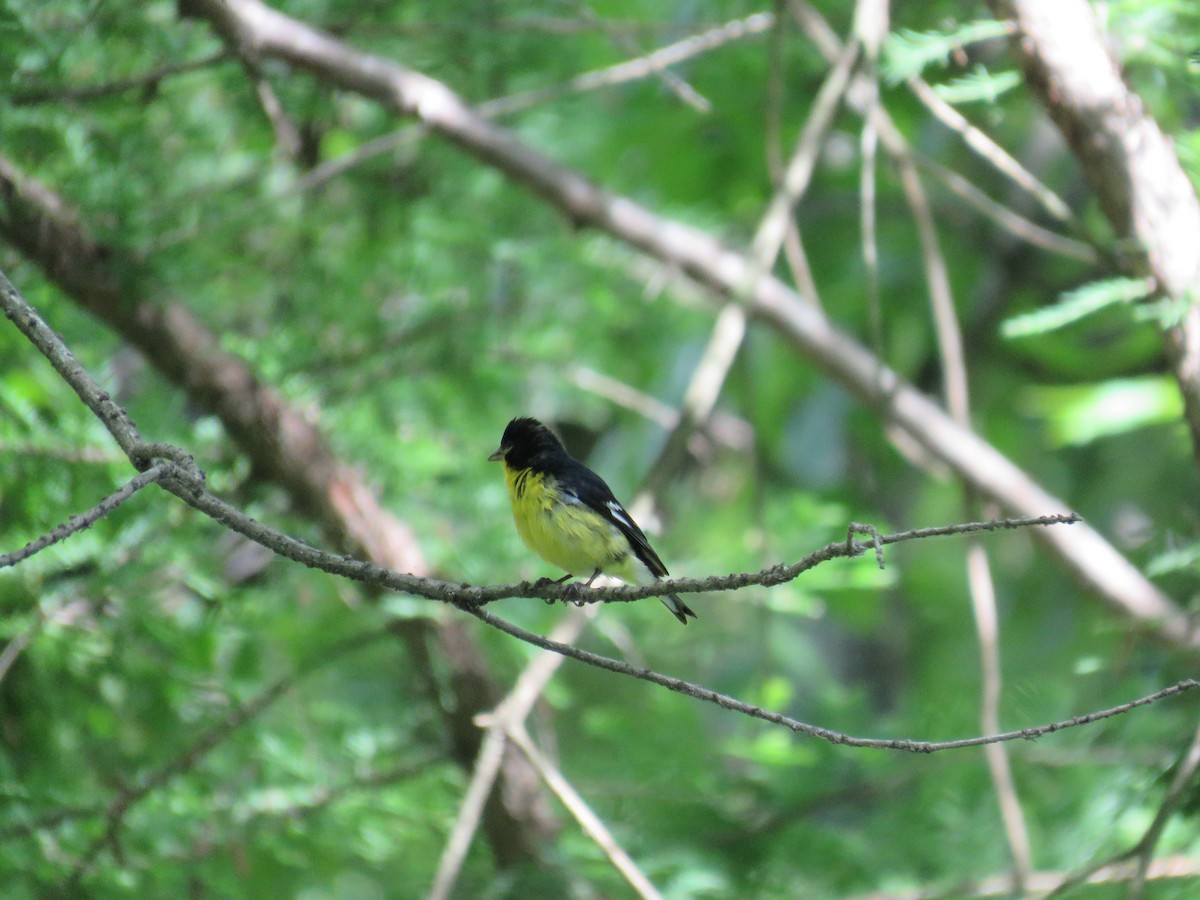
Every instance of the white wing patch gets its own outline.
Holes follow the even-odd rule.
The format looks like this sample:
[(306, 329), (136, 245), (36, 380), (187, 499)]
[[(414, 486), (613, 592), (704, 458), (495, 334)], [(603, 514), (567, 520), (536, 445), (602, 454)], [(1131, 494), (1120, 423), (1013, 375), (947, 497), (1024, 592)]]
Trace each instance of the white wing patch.
[(626, 527), (632, 529), (636, 527), (622, 506), (615, 501), (610, 500), (606, 503), (606, 507), (617, 522)]

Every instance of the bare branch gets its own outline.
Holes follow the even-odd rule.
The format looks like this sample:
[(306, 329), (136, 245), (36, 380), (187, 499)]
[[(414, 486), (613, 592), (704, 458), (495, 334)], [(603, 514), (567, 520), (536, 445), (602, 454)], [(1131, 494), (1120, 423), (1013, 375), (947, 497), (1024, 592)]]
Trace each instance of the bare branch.
[[(576, 585), (529, 585), (478, 587), (395, 573), (370, 563), (323, 552), (261, 524), (204, 490), (202, 481), (184, 471), (184, 476), (161, 481), (164, 488), (220, 523), (285, 556), (309, 566), (371, 584), (448, 602), (465, 610), (490, 625), (524, 641), (603, 668), (659, 684), (680, 693), (836, 743), (854, 746), (928, 752), (1033, 737), (1108, 717), (1199, 685), (1192, 679), (1116, 708), (1033, 729), (940, 743), (855, 738), (831, 730), (799, 722), (696, 685), (590, 653), (521, 629), (478, 608), (501, 597), (539, 597), (546, 599), (629, 601), (662, 594), (736, 589), (751, 584), (780, 584), (829, 559), (856, 556), (873, 547), (878, 555), (880, 545), (928, 537), (1040, 525), (1078, 523), (1078, 516), (1066, 515), (969, 523), (884, 535), (873, 534), (872, 541), (856, 542), (852, 535), (863, 527), (853, 528), (845, 541), (829, 544), (792, 566), (774, 566), (757, 573), (658, 582), (649, 586), (582, 590)], [(138, 433), (126, 414), (108, 398), (60, 340), (5, 280), (0, 281), (0, 304), (23, 331), (35, 336), (82, 397), (97, 405), (131, 434)], [(114, 840), (127, 809), (173, 773), (167, 773), (121, 793), (110, 807), (109, 826), (81, 861), (71, 880), (76, 881), (104, 847)], [(131, 457), (192, 460), (185, 452), (169, 445), (133, 443)], [(198, 759), (212, 748), (202, 742), (191, 753)]]
[[(659, 80), (663, 86), (685, 104), (702, 113), (711, 111), (711, 103), (685, 80), (665, 66), (652, 66), (645, 70), (651, 75)], [(574, 7), (582, 19), (596, 23), (602, 31), (608, 35), (609, 39), (626, 53), (641, 53), (636, 39), (622, 30), (610, 27), (605, 20), (597, 16), (585, 2), (565, 1)]]
[[(281, 59), (321, 77), (329, 84), (374, 99), (399, 114), (412, 117), (548, 201), (576, 224), (594, 226), (683, 272), (720, 297), (736, 296), (745, 283), (750, 261), (696, 228), (655, 215), (630, 199), (601, 190), (578, 173), (551, 160), (504, 129), (478, 116), (443, 83), (381, 58), (356, 51), (335, 38), (253, 0), (185, 0), (184, 12), (206, 18), (228, 40), (246, 42), (262, 55)], [(953, 422), (944, 412), (772, 275), (759, 278), (748, 301), (750, 314), (778, 331), (807, 357), (961, 475), (1008, 512), (1027, 516), (1066, 506), (975, 433)], [(1200, 642), (1195, 629), (1179, 608), (1098, 533), (1084, 524), (1075, 529), (1046, 529), (1038, 535), (1071, 573), (1120, 613), (1151, 625), (1167, 641), (1189, 647)]]
[(973, 207), (982, 215), (1018, 239), (1044, 250), (1094, 265), (1101, 262), (1101, 255), (1092, 245), (1076, 239), (1063, 236), (1044, 228), (996, 201), (962, 175), (922, 155), (914, 154), (914, 159), (918, 166), (928, 172), (956, 196)]
[(439, 861), (433, 884), (426, 900), (444, 900), (449, 897), (483, 815), (486, 802), (493, 790), (505, 752), (506, 738), (502, 731), (493, 728), (484, 735), (468, 787), (463, 797), (452, 829)]
[(850, 43), (819, 89), (800, 136), (756, 231), (744, 284), (720, 309), (707, 344), (693, 372), (682, 401), (679, 418), (668, 435), (651, 469), (646, 483), (631, 507), (635, 516), (645, 518), (653, 495), (673, 468), (674, 461), (682, 458), (687, 441), (710, 417), (742, 345), (746, 333), (748, 316), (744, 300), (758, 278), (773, 270), (778, 256), (789, 234), (795, 233), (794, 210), (807, 192), (820, 151), (859, 58), (857, 43)]
[[(730, 42), (763, 33), (773, 25), (774, 17), (768, 13), (759, 13), (731, 21), (665, 46), (648, 54), (607, 67), (580, 74), (560, 85), (553, 85), (484, 101), (476, 106), (477, 114), (488, 118), (507, 116), (563, 97), (639, 80)], [(320, 163), (288, 189), (297, 192), (310, 190), (377, 156), (409, 146), (426, 133), (421, 126), (408, 126), (372, 139), (340, 157)]]
[[(260, 476), (282, 487), (295, 507), (320, 524), (334, 547), (370, 559), (379, 566), (420, 575), (429, 571), (413, 529), (386, 510), (356, 467), (341, 460), (320, 428), (262, 381), (244, 360), (222, 348), (219, 341), (183, 304), (145, 296), (156, 277), (121, 250), (96, 242), (63, 199), (0, 157), (0, 235), (36, 262), (76, 303), (111, 327), (134, 346), (169, 380), (184, 388), (192, 401), (214, 414)], [(483, 656), (461, 619), (412, 618), (396, 625), (396, 633), (418, 659), (431, 642), (439, 648), (451, 674), (432, 692), (451, 691), (455, 702), (436, 705), (449, 735), (454, 759), (465, 768), (477, 753), (478, 732), (470, 726), (471, 716), (493, 704), (499, 693)], [(536, 774), (518, 753), (505, 757), (503, 802), (488, 806), (485, 827), (500, 867), (536, 859), (547, 821)], [(189, 485), (165, 479), (162, 486), (180, 488), (185, 498), (192, 496)], [(212, 497), (213, 509), (229, 509)], [(181, 451), (162, 447), (159, 455)], [(425, 668), (431, 681), (441, 676)]]
[(926, 108), (947, 127), (959, 134), (967, 145), (1000, 172), (1038, 201), (1042, 208), (1057, 220), (1078, 230), (1080, 226), (1065, 201), (1039, 180), (1006, 151), (997, 144), (984, 132), (972, 124), (926, 82), (919, 78), (912, 78), (906, 83)]
[(136, 467), (143, 471), (150, 466), (149, 460), (139, 450), (145, 443), (125, 411), (114, 402), (86, 371), (60, 339), (53, 333), (32, 308), (23, 300), (4, 274), (0, 272), (0, 298), (6, 315), (26, 337), (50, 362), (53, 367), (101, 422), (132, 462), (134, 455), (139, 455), (141, 464)]
[[(693, 593), (737, 590), (750, 585), (771, 586), (791, 581), (810, 568), (835, 558), (854, 557), (876, 547), (876, 542), (839, 541), (818, 549), (794, 564), (770, 566), (758, 572), (664, 580), (647, 585), (582, 589), (578, 584), (548, 584), (524, 582), (510, 585), (478, 586), (393, 572), (362, 560), (327, 553), (260, 523), (208, 493), (194, 494), (176, 493), (182, 500), (227, 527), (288, 558), (314, 568), (374, 586), (446, 602), (472, 613), (488, 603), (511, 598), (534, 598), (548, 601), (563, 600), (577, 603), (628, 602), (675, 593)], [(1082, 520), (1072, 514), (1020, 519), (1006, 519), (937, 527), (879, 536), (878, 543), (887, 544), (946, 535), (1047, 525), (1074, 524)]]
[(347, 795), (393, 785), (422, 774), (444, 762), (444, 753), (438, 749), (416, 758), (384, 769), (362, 772), (333, 785), (316, 785), (303, 792), (304, 796), (293, 803), (283, 806), (272, 805), (265, 807), (238, 802), (233, 808), (236, 816), (247, 814), (263, 817), (289, 818), (311, 815), (335, 804)]
[[(562, 85), (538, 89), (485, 103), (480, 110), (483, 115), (504, 115), (566, 95), (593, 90), (668, 72), (670, 67), (734, 41), (766, 32), (775, 22), (771, 13), (756, 13), (741, 19), (732, 20), (660, 48), (649, 53), (608, 67), (579, 75)], [(680, 98), (704, 113), (709, 109), (709, 103), (685, 85)]]
[(1188, 747), (1176, 765), (1176, 769), (1157, 813), (1136, 847), (1137, 869), (1130, 888), (1130, 900), (1140, 900), (1148, 873), (1153, 862), (1155, 850), (1168, 822), (1184, 799), (1186, 792), (1192, 787), (1194, 777), (1200, 768), (1200, 728), (1197, 728)]
[(869, 749), (894, 750), (916, 753), (930, 753), (1019, 740), (1031, 740), (1044, 735), (1113, 717), (1200, 686), (1200, 679), (1187, 679), (1146, 696), (1103, 710), (1048, 724), (990, 735), (936, 742), (905, 739), (882, 739), (857, 737), (800, 721), (737, 699), (692, 682), (666, 675), (545, 638), (480, 609), (472, 611), (474, 615), (493, 627), (516, 638), (598, 668), (646, 681), (678, 693), (787, 728), (795, 732), (836, 744)]
[[(857, 556), (869, 548), (916, 539), (983, 531), (1080, 522), (1078, 515), (1066, 514), (943, 526), (874, 537), (871, 542), (842, 541), (827, 545), (790, 566), (776, 565), (758, 572), (694, 579), (666, 580), (643, 586), (580, 590), (577, 585), (530, 584), (478, 587), (396, 572), (364, 561), (325, 552), (266, 526), (206, 491), (195, 477), (178, 478), (173, 471), (171, 480), (163, 480), (163, 487), (212, 519), (275, 552), (304, 565), (380, 587), (447, 602), (470, 611), (500, 599), (523, 597), (581, 602), (631, 601), (676, 592), (728, 591), (752, 585), (772, 586), (792, 580), (809, 569), (832, 558)], [(21, 328), (36, 337), (38, 348), (62, 361), (62, 371), (91, 409), (93, 403), (136, 434), (136, 429), (126, 413), (103, 393), (58, 337), (52, 333), (0, 273), (0, 286), (8, 285), (8, 289), (0, 292), (0, 303)], [(169, 445), (139, 443), (132, 446), (139, 457), (148, 454), (191, 461), (189, 454)]]
[[(903, 190), (917, 227), (938, 349), (943, 389), (949, 413), (962, 427), (969, 428), (971, 420), (968, 371), (960, 324), (932, 211), (913, 157), (905, 141), (891, 132), (890, 122), (878, 122), (878, 128), (889, 133), (887, 141), (899, 168)], [(1000, 669), (999, 626), (991, 569), (986, 550), (978, 540), (970, 540), (966, 552), (969, 597), (980, 650), (981, 681), (980, 728), (984, 734), (998, 732), (1002, 674)], [(1014, 782), (1005, 745), (997, 743), (984, 746), (984, 754), (1003, 822), (1005, 836), (1013, 859), (1015, 882), (1022, 888), (1032, 869), (1028, 832)], [(967, 515), (975, 514), (978, 503), (970, 483), (963, 480), (963, 505)], [(877, 120), (883, 111), (875, 103), (869, 115)], [(969, 139), (983, 135), (973, 131), (966, 135)], [(999, 153), (998, 163), (1008, 159), (1007, 155)]]
[[(522, 725), (564, 657), (545, 651), (537, 655), (527, 666), (508, 695), (492, 713), (476, 716), (476, 723), (485, 726), (486, 731), (467, 790), (440, 860), (427, 900), (444, 900), (450, 896), (473, 837), (481, 820), (486, 800), (492, 792), (508, 740), (508, 726)], [(568, 645), (577, 639), (583, 628), (594, 614), (594, 610), (587, 610), (568, 617), (557, 624), (552, 638)]]
[(90, 101), (133, 90), (155, 91), (164, 80), (175, 75), (205, 69), (232, 58), (230, 51), (223, 49), (206, 57), (188, 62), (168, 64), (148, 73), (94, 85), (71, 86), (67, 85), (36, 85), (15, 90), (9, 97), (10, 102), (17, 106), (54, 102)]
[(95, 506), (82, 514), (71, 517), (48, 533), (28, 543), (21, 549), (0, 555), (0, 569), (12, 566), (63, 540), (79, 531), (87, 529), (131, 498), (143, 488), (167, 477), (180, 477), (184, 474), (180, 467), (169, 461), (161, 461), (149, 469), (136, 476), (119, 489), (106, 497)]
[(259, 104), (275, 135), (277, 155), (284, 159), (295, 160), (300, 156), (303, 144), (300, 130), (287, 114), (282, 103), (271, 84), (254, 61), (246, 57), (242, 57), (241, 62), (258, 100)]
[(44, 626), (48, 618), (45, 610), (39, 607), (33, 622), (13, 637), (5, 646), (0, 655), (0, 682), (2, 682), (10, 669), (20, 655), (32, 641)]
[(1144, 888), (1144, 884), (1155, 866), (1154, 851), (1165, 827), (1177, 808), (1200, 766), (1200, 727), (1194, 733), (1189, 746), (1178, 761), (1175, 772), (1155, 816), (1140, 839), (1129, 849), (1089, 865), (1078, 871), (1064, 877), (1047, 893), (1047, 897), (1061, 896), (1080, 884), (1092, 883), (1098, 872), (1115, 870), (1124, 871), (1131, 884), (1129, 894), (1130, 898), (1139, 898)]
[[(735, 590), (752, 584), (771, 586), (795, 579), (803, 572), (829, 559), (856, 556), (879, 545), (953, 534), (1081, 522), (1078, 516), (1067, 514), (942, 526), (874, 537), (871, 542), (842, 541), (827, 545), (790, 566), (776, 565), (759, 572), (663, 581), (643, 586), (580, 590), (579, 585), (529, 584), (478, 587), (393, 571), (372, 563), (322, 551), (259, 522), (203, 489), (202, 477), (189, 454), (168, 444), (145, 444), (138, 436), (129, 453), (140, 460), (161, 457), (190, 464), (192, 469), (178, 468), (160, 484), (180, 499), (220, 523), (286, 558), (370, 585), (446, 602), (470, 611), (495, 600), (517, 597), (594, 602), (630, 601), (672, 593)], [(138, 433), (129, 416), (105, 394), (57, 335), (53, 333), (0, 273), (0, 303), (13, 321), (52, 361), (89, 407), (122, 425), (122, 435)]]
[(1178, 305), (1178, 320), (1164, 331), (1164, 346), (1184, 402), (1184, 418), (1191, 432), (1194, 458), (1200, 463), (1200, 276), (1200, 197), (1178, 158), (1173, 143), (1126, 84), (1090, 6), (1083, 0), (1059, 0), (1050, 4), (1031, 0), (990, 0), (995, 16), (1017, 23), (1011, 46), (1025, 68), (1026, 82), (1057, 125), (1079, 163), (1118, 239), (1123, 241), (1122, 269), (1136, 277), (1153, 276), (1160, 293)]
[(36, 443), (0, 441), (0, 453), (25, 458), (43, 458), (75, 464), (89, 464), (106, 465), (125, 462), (125, 458), (105, 448), (84, 446), (75, 447), (46, 446)]
[(522, 723), (510, 723), (505, 728), (505, 733), (529, 760), (547, 785), (573, 816), (587, 835), (593, 840), (642, 900), (661, 900), (662, 896), (583, 798), (563, 775), (536, 747)]
[(836, 60), (818, 92), (812, 109), (778, 187), (756, 232), (750, 252), (750, 266), (745, 276), (745, 284), (733, 292), (734, 299), (740, 300), (750, 295), (755, 282), (770, 271), (783, 244), (792, 212), (809, 187), (820, 149), (860, 58), (860, 46), (855, 42), (849, 42)]
[[(982, 733), (994, 733), (1000, 730), (1000, 707), (1002, 684), (1000, 653), (999, 618), (996, 607), (995, 589), (988, 553), (978, 540), (972, 540), (967, 549), (967, 568), (969, 591), (980, 651), (981, 686), (980, 725)], [(1028, 831), (1005, 745), (997, 743), (984, 746), (985, 758), (993, 785), (1014, 867), (1014, 881), (1022, 892), (1032, 873), (1032, 856)]]
[[(1012, 876), (1002, 875), (949, 885), (893, 891), (877, 891), (853, 896), (850, 900), (946, 900), (950, 898), (986, 898), (991, 897), (1008, 898), (1014, 896), (1016, 889)], [(1200, 876), (1200, 860), (1181, 854), (1157, 860), (1151, 865), (1148, 877), (1156, 881), (1183, 879), (1193, 880)], [(1092, 885), (1115, 885), (1129, 883), (1135, 875), (1131, 864), (1113, 864), (1095, 871), (1085, 882)], [(1062, 872), (1040, 871), (1031, 874), (1027, 886), (1027, 897), (1047, 898), (1063, 878)]]

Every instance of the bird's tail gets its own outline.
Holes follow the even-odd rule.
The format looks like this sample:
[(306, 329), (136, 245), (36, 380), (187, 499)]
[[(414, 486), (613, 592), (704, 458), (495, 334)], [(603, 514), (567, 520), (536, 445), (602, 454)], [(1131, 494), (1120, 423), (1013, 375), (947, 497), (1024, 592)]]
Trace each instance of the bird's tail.
[(687, 625), (687, 617), (697, 618), (696, 614), (675, 593), (658, 598), (678, 620), (682, 624)]

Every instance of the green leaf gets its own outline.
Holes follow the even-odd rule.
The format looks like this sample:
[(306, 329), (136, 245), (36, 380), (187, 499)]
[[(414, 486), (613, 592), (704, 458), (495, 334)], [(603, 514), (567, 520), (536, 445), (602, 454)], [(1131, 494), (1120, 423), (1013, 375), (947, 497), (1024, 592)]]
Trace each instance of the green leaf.
[(1100, 438), (1133, 431), (1150, 425), (1177, 421), (1182, 411), (1182, 403), (1174, 382), (1165, 376), (1108, 380), (1095, 385), (1069, 386), (1047, 386), (1032, 388), (1028, 394), (1030, 405), (1037, 414), (1049, 421), (1052, 440), (1059, 445), (1084, 445)]
[(904, 29), (890, 35), (884, 46), (882, 72), (886, 80), (894, 84), (919, 75), (928, 65), (944, 65), (952, 53), (974, 43), (1004, 36), (1010, 31), (1007, 23), (994, 20), (983, 20), (966, 23), (951, 31), (922, 32)]
[(1151, 577), (1156, 577), (1175, 572), (1200, 571), (1200, 544), (1195, 543), (1188, 546), (1166, 551), (1151, 559), (1146, 566), (1146, 574)]
[(1148, 279), (1132, 279), (1118, 278), (1092, 283), (1062, 295), (1060, 301), (1054, 305), (1007, 319), (1001, 326), (1001, 334), (1006, 338), (1015, 338), (1047, 333), (1064, 327), (1110, 306), (1120, 303), (1128, 303), (1148, 297), (1154, 287)]
[(994, 103), (1003, 94), (1019, 86), (1022, 79), (1018, 72), (1009, 70), (993, 73), (982, 67), (978, 67), (974, 72), (945, 84), (936, 85), (933, 90), (950, 104), (962, 104), (978, 102)]

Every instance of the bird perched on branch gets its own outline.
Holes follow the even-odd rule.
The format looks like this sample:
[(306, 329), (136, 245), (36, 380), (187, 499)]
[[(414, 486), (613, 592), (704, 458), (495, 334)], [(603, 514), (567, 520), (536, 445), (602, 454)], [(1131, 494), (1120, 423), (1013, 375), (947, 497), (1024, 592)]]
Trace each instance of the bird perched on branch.
[[(502, 463), (517, 530), (525, 544), (545, 561), (571, 574), (559, 581), (590, 571), (584, 586), (588, 586), (603, 572), (632, 584), (649, 584), (668, 575), (668, 571), (640, 528), (614, 496), (607, 484), (593, 471), (569, 455), (557, 437), (541, 423), (531, 418), (514, 418), (506, 427), (499, 447), (488, 459)], [(658, 598), (682, 624), (696, 615), (675, 593)]]

